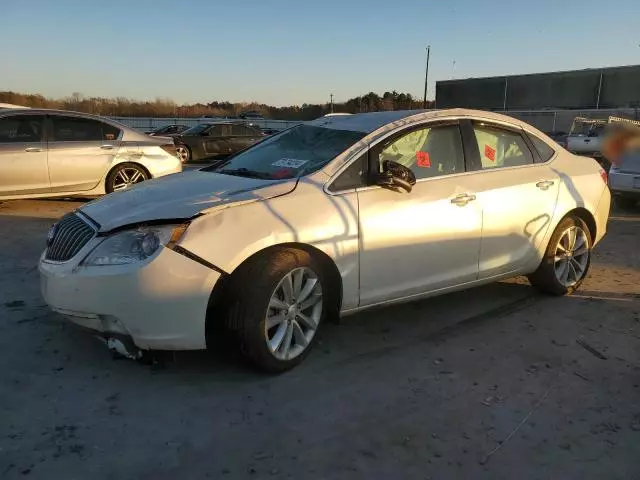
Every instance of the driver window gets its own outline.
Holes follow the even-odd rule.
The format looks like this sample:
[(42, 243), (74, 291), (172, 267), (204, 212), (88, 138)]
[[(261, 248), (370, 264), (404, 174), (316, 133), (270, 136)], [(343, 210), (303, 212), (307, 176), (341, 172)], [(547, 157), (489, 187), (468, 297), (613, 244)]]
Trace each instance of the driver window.
[(379, 165), (381, 170), (383, 161), (390, 160), (400, 164), (412, 170), (417, 180), (424, 178), (431, 178), (449, 174), (460, 173), (464, 171), (464, 161), (461, 134), (458, 125), (441, 126), (417, 129), (393, 140), (382, 148), (379, 154)]

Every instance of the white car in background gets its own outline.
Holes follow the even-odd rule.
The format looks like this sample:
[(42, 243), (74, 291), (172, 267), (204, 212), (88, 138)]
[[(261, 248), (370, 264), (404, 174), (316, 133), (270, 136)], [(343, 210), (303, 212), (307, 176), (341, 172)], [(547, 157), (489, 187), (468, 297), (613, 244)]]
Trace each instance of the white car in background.
[(457, 109), (419, 113), (395, 111), (320, 118), (268, 138), (218, 165), (148, 183), (89, 203), (52, 226), (39, 264), (44, 298), (57, 312), (103, 336), (113, 349), (136, 359), (146, 350), (185, 350), (213, 348), (219, 335), (231, 332), (245, 354), (260, 368), (275, 373), (295, 366), (308, 354), (324, 321), (380, 305), (403, 302), (467, 288), (518, 275), (528, 275), (532, 285), (557, 296), (574, 292), (588, 273), (592, 249), (605, 235), (611, 201), (604, 170), (592, 159), (573, 156), (535, 128), (513, 118), (486, 112)]
[(178, 158), (172, 138), (150, 137), (111, 120), (92, 115), (74, 112), (39, 109), (0, 109), (0, 199), (10, 199), (82, 195), (87, 196), (99, 195), (127, 188), (142, 181), (182, 171), (182, 164)]

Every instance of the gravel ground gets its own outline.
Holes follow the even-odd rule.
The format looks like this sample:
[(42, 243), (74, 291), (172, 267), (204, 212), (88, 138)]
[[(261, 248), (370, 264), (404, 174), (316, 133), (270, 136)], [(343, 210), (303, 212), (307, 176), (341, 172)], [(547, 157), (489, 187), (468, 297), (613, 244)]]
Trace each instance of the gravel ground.
[(40, 296), (36, 263), (51, 221), (79, 204), (68, 201), (27, 201), (0, 203), (0, 364), (0, 477), (49, 479), (302, 478), (353, 479), (500, 478), (640, 479), (640, 215), (612, 216), (607, 237), (597, 248), (590, 276), (578, 294), (564, 299), (540, 296), (522, 278), (412, 304), (381, 309), (347, 318), (340, 326), (325, 325), (319, 345), (298, 369), (274, 378), (254, 373), (235, 359), (203, 353), (180, 353), (162, 370), (112, 358), (99, 342), (49, 311)]

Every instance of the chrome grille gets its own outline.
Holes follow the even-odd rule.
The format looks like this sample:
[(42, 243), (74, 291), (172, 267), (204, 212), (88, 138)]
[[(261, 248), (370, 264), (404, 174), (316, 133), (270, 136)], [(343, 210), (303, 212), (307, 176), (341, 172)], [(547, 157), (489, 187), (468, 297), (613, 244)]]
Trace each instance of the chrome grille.
[(79, 216), (73, 213), (66, 215), (57, 223), (53, 232), (53, 236), (49, 239), (47, 249), (45, 256), (47, 260), (63, 262), (71, 259), (93, 238), (96, 233), (94, 229)]

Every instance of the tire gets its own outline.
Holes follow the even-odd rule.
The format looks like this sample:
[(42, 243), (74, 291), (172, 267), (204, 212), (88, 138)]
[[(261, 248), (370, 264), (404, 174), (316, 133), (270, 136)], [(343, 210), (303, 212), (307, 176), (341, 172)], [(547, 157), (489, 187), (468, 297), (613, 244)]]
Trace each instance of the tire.
[[(585, 222), (577, 216), (568, 216), (559, 223), (551, 237), (541, 264), (535, 272), (528, 276), (530, 283), (541, 291), (555, 296), (569, 295), (577, 290), (588, 273), (590, 265), (592, 246), (592, 239), (591, 234)], [(577, 232), (573, 247), (571, 243), (571, 234), (567, 237), (569, 231)]]
[(191, 150), (190, 150), (188, 146), (181, 144), (180, 144), (176, 146), (176, 152), (179, 158), (183, 164), (187, 163), (191, 160), (192, 156)]
[(638, 200), (634, 198), (620, 196), (616, 196), (614, 200), (616, 206), (624, 210), (630, 210), (634, 208), (637, 204)]
[(140, 165), (133, 163), (122, 163), (113, 168), (106, 177), (105, 186), (106, 193), (111, 193), (117, 191), (124, 190), (133, 185), (149, 179), (150, 177), (149, 173)]
[[(318, 331), (326, 319), (327, 313), (332, 311), (336, 301), (328, 282), (329, 277), (323, 264), (307, 251), (294, 248), (277, 248), (254, 259), (239, 269), (231, 287), (231, 303), (226, 324), (237, 333), (243, 355), (257, 368), (268, 373), (281, 373), (298, 365), (311, 350), (318, 336)], [(292, 294), (287, 299), (287, 279), (291, 279)], [(301, 295), (296, 292), (309, 294), (300, 300)]]

